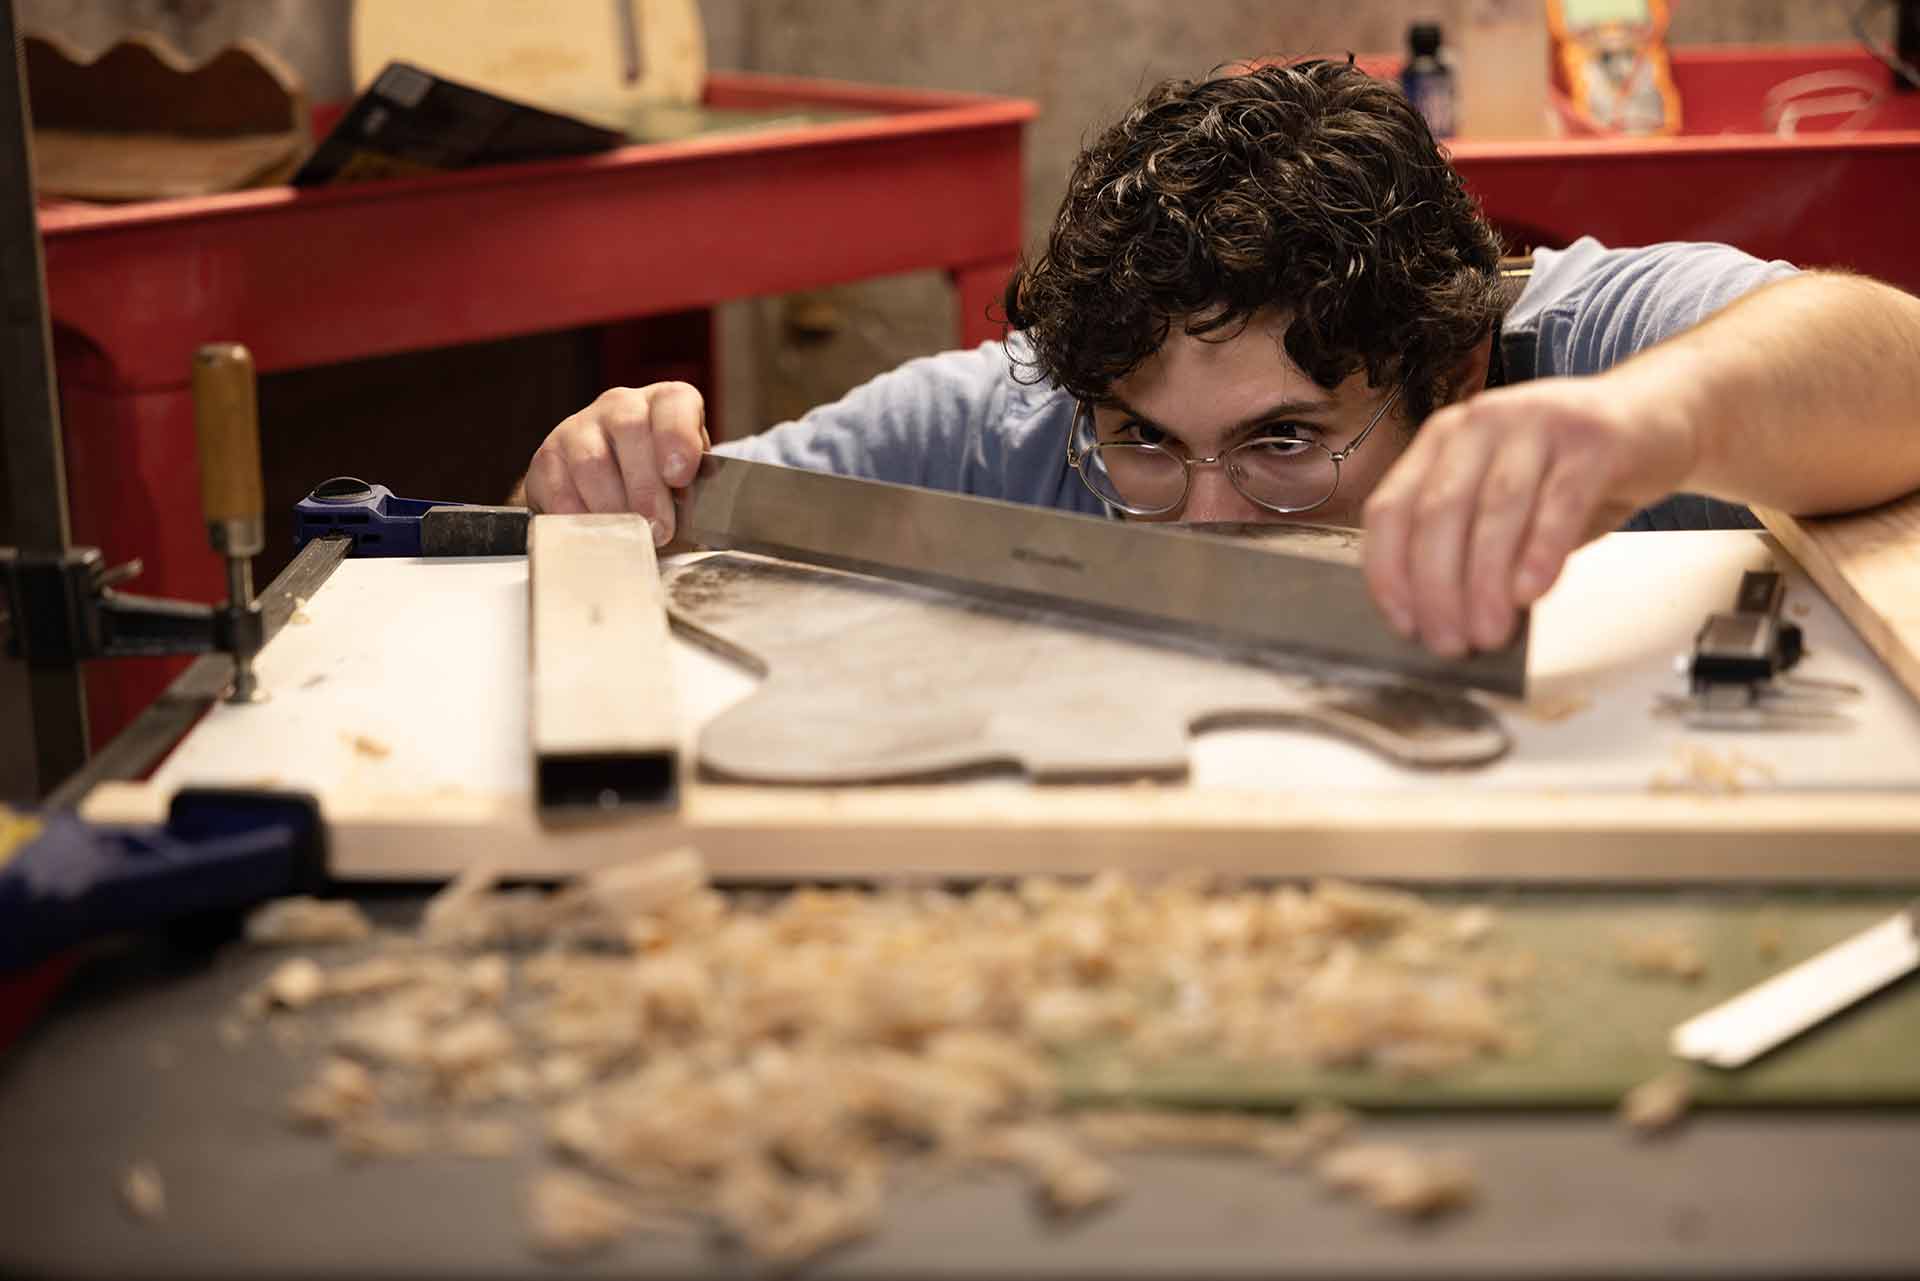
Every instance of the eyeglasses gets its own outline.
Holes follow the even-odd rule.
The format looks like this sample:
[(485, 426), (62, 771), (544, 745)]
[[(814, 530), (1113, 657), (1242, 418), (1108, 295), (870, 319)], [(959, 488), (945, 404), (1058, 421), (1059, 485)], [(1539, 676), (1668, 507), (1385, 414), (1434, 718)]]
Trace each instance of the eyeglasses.
[(1193, 468), (1219, 464), (1236, 490), (1259, 507), (1282, 515), (1314, 511), (1331, 500), (1338, 488), (1341, 464), (1354, 453), (1400, 397), (1404, 383), (1388, 394), (1359, 434), (1338, 453), (1313, 440), (1277, 434), (1252, 438), (1209, 458), (1194, 458), (1175, 446), (1134, 442), (1101, 442), (1093, 437), (1093, 412), (1087, 401), (1077, 399), (1067, 442), (1067, 462), (1100, 500), (1132, 516), (1158, 516), (1180, 509), (1188, 496)]

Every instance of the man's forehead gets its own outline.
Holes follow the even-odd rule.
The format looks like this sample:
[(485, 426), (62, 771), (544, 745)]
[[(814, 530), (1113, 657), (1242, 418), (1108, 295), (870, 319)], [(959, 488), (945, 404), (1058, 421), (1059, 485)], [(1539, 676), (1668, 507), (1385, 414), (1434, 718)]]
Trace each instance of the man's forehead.
[(1288, 356), (1283, 342), (1288, 315), (1268, 312), (1257, 315), (1242, 329), (1231, 328), (1204, 335), (1189, 334), (1176, 323), (1163, 346), (1138, 368), (1115, 383), (1110, 401), (1156, 417), (1176, 407), (1191, 415), (1238, 417), (1279, 401), (1301, 409), (1336, 407), (1340, 397), (1320, 386)]

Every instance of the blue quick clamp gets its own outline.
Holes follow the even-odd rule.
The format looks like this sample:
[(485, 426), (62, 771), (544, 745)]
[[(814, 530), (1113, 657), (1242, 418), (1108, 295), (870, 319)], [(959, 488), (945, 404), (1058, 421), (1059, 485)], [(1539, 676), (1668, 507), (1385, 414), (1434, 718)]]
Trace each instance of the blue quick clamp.
[(32, 823), (23, 840), (0, 854), (0, 974), (23, 967), (102, 933), (151, 928), (210, 911), (244, 908), (272, 897), (321, 891), (327, 884), (326, 836), (315, 799), (305, 794), (193, 788), (175, 794), (164, 826), (91, 825), (68, 811), (55, 811)]
[(299, 550), (314, 538), (342, 534), (353, 538), (355, 556), (421, 556), (421, 520), (429, 509), (450, 504), (397, 497), (388, 487), (344, 476), (325, 480), (295, 506), (294, 549)]
[(485, 556), (524, 555), (528, 509), (422, 500), (398, 497), (386, 486), (343, 476), (324, 481), (295, 506), (294, 544), (296, 552), (318, 537), (343, 536), (353, 539), (352, 557)]

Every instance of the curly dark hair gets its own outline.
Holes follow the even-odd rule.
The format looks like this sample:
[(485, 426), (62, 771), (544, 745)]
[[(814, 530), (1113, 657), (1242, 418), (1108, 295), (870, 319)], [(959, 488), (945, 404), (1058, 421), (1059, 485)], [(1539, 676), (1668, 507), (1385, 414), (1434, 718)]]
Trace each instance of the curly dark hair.
[(1006, 318), (1032, 341), (1031, 373), (1085, 399), (1099, 399), (1163, 345), (1175, 323), (1194, 336), (1230, 339), (1264, 308), (1292, 313), (1284, 341), (1289, 358), (1329, 391), (1361, 368), (1373, 387), (1404, 380), (1407, 409), (1416, 424), (1448, 397), (1450, 376), (1499, 315), (1499, 241), (1421, 117), (1397, 88), (1348, 61), (1305, 61), (1161, 83), (1083, 149), (1076, 160), (1044, 254), (1021, 261), (1005, 292)]

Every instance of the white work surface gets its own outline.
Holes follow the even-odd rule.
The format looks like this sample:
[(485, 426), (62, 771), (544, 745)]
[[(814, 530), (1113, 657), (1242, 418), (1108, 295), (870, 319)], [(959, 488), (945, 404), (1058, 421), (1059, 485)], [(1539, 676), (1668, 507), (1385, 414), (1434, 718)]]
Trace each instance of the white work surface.
[[(1920, 709), (1767, 535), (1739, 532), (1612, 535), (1579, 552), (1534, 616), (1529, 706), (1501, 706), (1515, 745), (1507, 758), (1477, 771), (1433, 773), (1396, 767), (1358, 747), (1302, 730), (1226, 730), (1202, 734), (1194, 742), (1192, 786), (1291, 791), (1642, 793), (1686, 776), (1681, 758), (1702, 748), (1731, 765), (1743, 791), (1902, 791), (1920, 788)], [(503, 558), (467, 560), (349, 560), (261, 653), (257, 669), (270, 700), (254, 706), (216, 706), (154, 776), (164, 790), (197, 783), (301, 787), (325, 798), (364, 794), (529, 793), (533, 776), (527, 736), (527, 562)], [(1788, 614), (1804, 628), (1809, 654), (1800, 673), (1860, 685), (1847, 728), (1815, 731), (1702, 731), (1653, 714), (1656, 695), (1683, 688), (1673, 666), (1708, 612), (1729, 608), (1741, 571), (1772, 566), (1789, 573)], [(690, 743), (699, 723), (753, 688), (754, 677), (685, 641), (675, 639), (676, 682)], [(948, 787), (1027, 787), (1001, 780)]]

